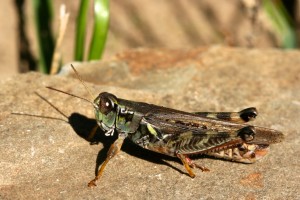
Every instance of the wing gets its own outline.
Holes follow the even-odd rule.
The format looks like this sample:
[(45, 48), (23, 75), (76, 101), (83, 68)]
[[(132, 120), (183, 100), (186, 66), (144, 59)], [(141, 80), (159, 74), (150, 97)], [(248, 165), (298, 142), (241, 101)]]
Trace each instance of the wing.
[[(245, 134), (240, 130), (246, 130), (249, 126), (255, 133), (255, 137), (251, 140), (245, 141), (250, 144), (269, 144), (281, 142), (285, 138), (282, 132), (275, 130), (257, 126), (253, 127), (248, 125), (244, 123), (239, 123), (229, 120), (222, 119), (218, 119), (211, 117), (205, 117), (198, 114), (185, 112), (169, 109), (164, 110), (160, 108), (154, 108), (145, 116), (149, 122), (158, 124), (158, 127), (162, 127), (160, 125), (166, 125), (162, 128), (162, 132), (167, 132), (170, 134), (174, 134), (187, 132), (183, 130), (193, 130), (197, 132), (200, 130), (209, 130), (215, 132), (215, 134), (220, 133), (228, 133), (235, 136), (237, 132), (241, 135)], [(243, 117), (248, 116), (249, 120), (253, 114), (254, 119), (255, 108), (249, 108), (241, 111), (239, 115), (245, 114)], [(235, 117), (238, 119), (238, 116)]]

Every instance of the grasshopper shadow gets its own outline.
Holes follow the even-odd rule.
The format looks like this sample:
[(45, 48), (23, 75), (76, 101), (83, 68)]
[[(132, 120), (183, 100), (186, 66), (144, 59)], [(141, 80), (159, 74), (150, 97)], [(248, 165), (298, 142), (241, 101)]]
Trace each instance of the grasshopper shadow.
[(93, 136), (91, 138), (91, 133), (93, 129), (97, 126), (96, 120), (94, 119), (88, 118), (78, 113), (72, 113), (68, 119), (71, 126), (78, 136), (79, 136), (84, 139), (92, 145), (96, 145), (97, 144), (102, 143), (103, 147), (99, 152), (96, 161), (95, 175), (97, 173), (98, 169), (104, 161), (106, 158), (107, 153), (109, 149), (109, 148), (116, 138), (117, 137), (106, 137), (103, 131), (99, 128), (97, 130)]
[[(97, 173), (98, 169), (105, 160), (107, 156), (107, 153), (111, 145), (117, 138), (117, 134), (111, 137), (105, 136), (104, 132), (99, 128), (97, 130), (93, 137), (90, 135), (92, 131), (97, 124), (95, 119), (88, 118), (78, 113), (72, 113), (68, 119), (69, 123), (78, 136), (84, 139), (92, 145), (102, 143), (103, 147), (99, 152), (96, 161), (95, 174)], [(186, 173), (168, 163), (164, 160), (176, 162), (180, 163), (179, 159), (151, 151), (143, 148), (135, 144), (127, 138), (123, 144), (121, 150), (128, 154), (146, 161), (161, 165), (165, 165), (183, 174), (187, 174)]]

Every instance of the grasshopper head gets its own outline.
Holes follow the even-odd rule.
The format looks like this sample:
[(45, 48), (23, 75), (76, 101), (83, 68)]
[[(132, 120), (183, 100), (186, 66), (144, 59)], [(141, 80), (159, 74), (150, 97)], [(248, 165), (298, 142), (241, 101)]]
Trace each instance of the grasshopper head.
[(115, 125), (117, 114), (117, 98), (112, 94), (105, 92), (99, 94), (99, 95), (94, 101), (95, 114), (97, 122), (100, 127), (103, 131), (106, 131), (105, 135), (110, 136), (108, 135), (113, 135), (115, 127)]

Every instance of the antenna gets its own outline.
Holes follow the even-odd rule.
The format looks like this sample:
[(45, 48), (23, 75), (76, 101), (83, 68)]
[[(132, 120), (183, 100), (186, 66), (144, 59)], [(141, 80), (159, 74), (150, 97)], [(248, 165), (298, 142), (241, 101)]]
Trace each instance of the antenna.
[(86, 101), (94, 105), (94, 103), (89, 100), (79, 96), (66, 92), (49, 86), (46, 86), (46, 88), (59, 92), (72, 96)]
[(91, 100), (94, 100), (95, 99), (91, 92), (83, 80), (80, 76), (79, 74), (73, 65), (71, 63), (71, 66), (73, 70), (77, 77), (83, 85), (88, 92), (91, 98)]

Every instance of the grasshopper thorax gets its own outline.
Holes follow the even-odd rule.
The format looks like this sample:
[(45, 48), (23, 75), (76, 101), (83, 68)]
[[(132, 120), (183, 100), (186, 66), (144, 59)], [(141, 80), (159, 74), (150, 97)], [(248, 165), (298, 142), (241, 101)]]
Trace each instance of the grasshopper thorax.
[(106, 92), (102, 92), (98, 96), (94, 101), (95, 116), (98, 124), (102, 130), (106, 132), (105, 135), (109, 136), (113, 135), (115, 128), (115, 124), (117, 116), (117, 108), (118, 110), (117, 101), (117, 97), (112, 94)]

